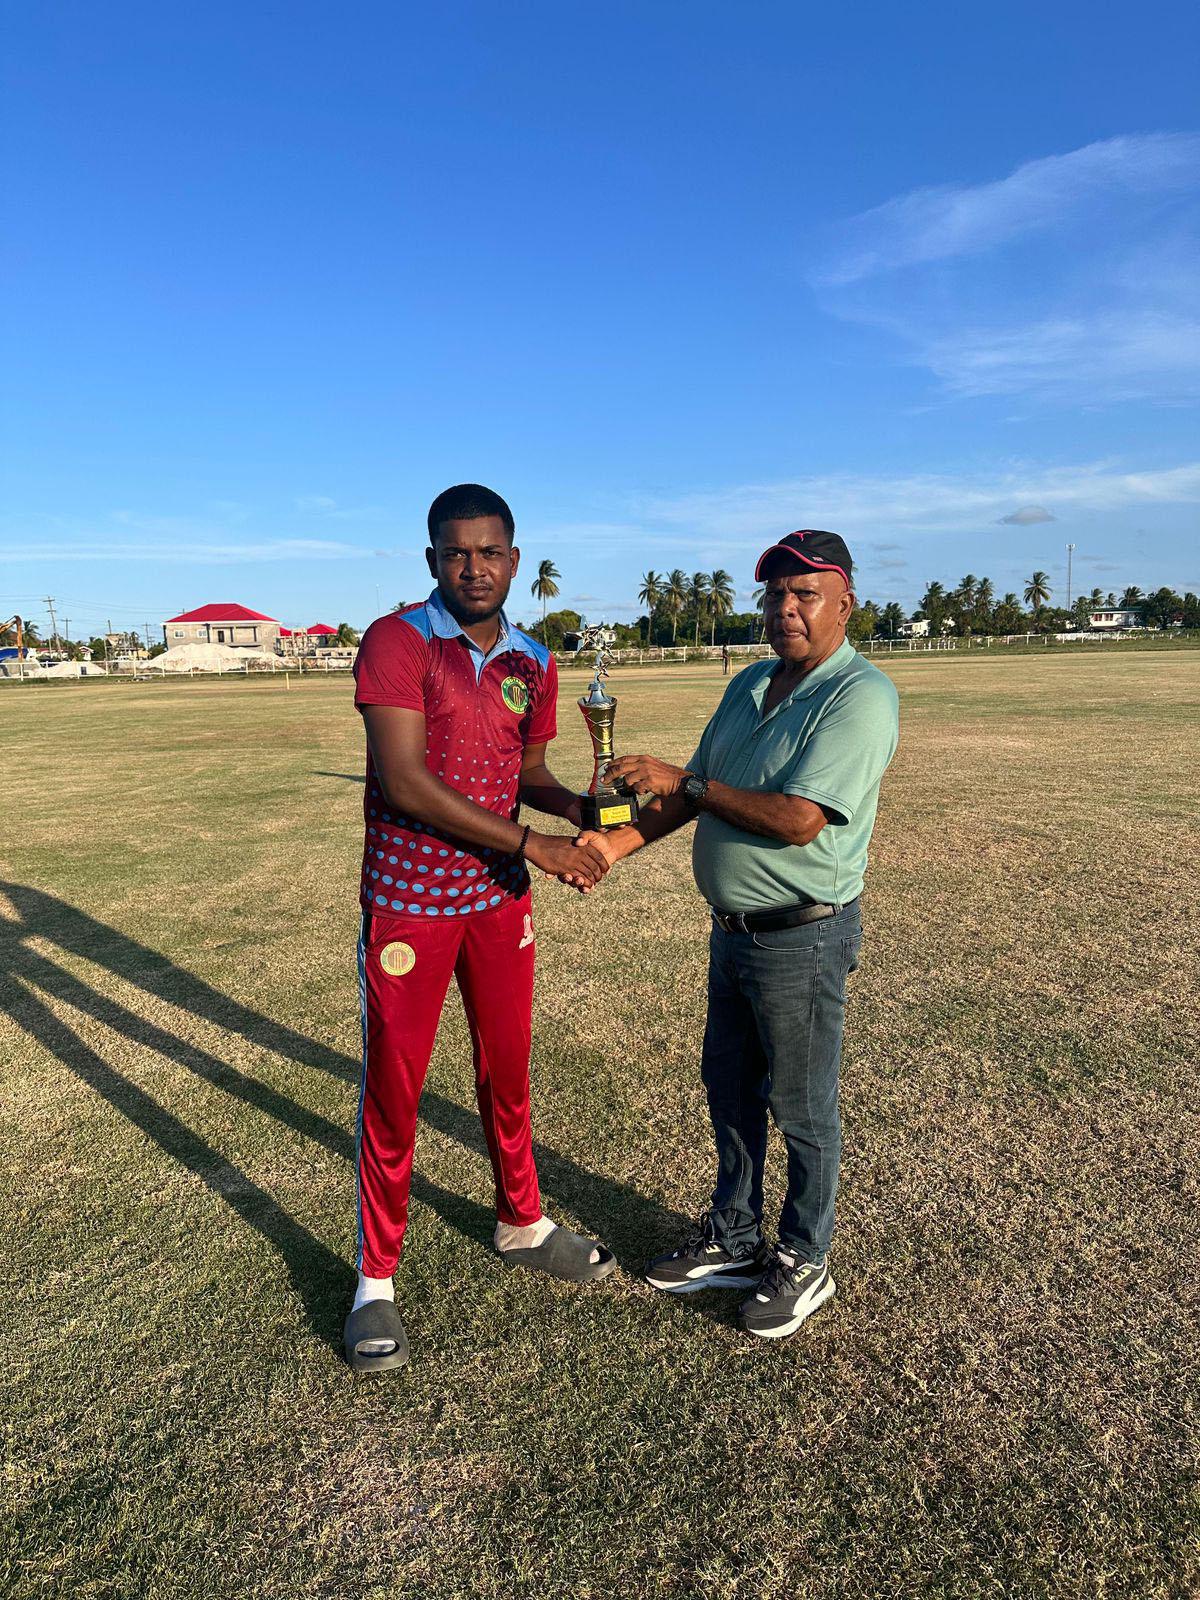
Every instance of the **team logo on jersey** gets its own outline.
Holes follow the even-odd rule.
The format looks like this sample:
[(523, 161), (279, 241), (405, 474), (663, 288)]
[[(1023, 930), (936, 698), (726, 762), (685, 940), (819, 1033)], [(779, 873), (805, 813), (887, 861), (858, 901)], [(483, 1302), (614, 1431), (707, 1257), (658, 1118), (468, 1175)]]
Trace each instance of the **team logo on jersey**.
[(501, 686), (501, 691), (504, 702), (509, 709), (519, 715), (523, 715), (528, 709), (530, 701), (529, 687), (521, 677), (509, 676), (504, 679)]
[(388, 944), (381, 950), (379, 959), (384, 971), (393, 976), (404, 976), (414, 967), (416, 959), (415, 953), (411, 946), (402, 942), (396, 941)]

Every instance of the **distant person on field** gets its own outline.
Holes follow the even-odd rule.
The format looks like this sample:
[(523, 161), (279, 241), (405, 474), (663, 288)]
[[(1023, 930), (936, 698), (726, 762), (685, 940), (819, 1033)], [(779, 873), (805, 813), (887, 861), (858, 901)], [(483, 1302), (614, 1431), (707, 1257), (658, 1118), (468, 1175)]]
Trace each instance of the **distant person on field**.
[(595, 845), (521, 826), (521, 804), (580, 824), (579, 797), (558, 783), (546, 766), (546, 747), (556, 734), (557, 669), (550, 651), (512, 626), (502, 610), (519, 563), (512, 513), (502, 497), (479, 485), (463, 484), (439, 494), (429, 511), (427, 561), (436, 586), (426, 601), (375, 621), (365, 634), (355, 663), (356, 704), (363, 716), (368, 745), (358, 973), (363, 1017), (363, 1064), (357, 1128), (358, 1286), (343, 1337), (348, 1361), (358, 1370), (392, 1370), (408, 1358), (407, 1338), (394, 1301), (393, 1281), (407, 1222), (418, 1105), (448, 985), (456, 978), (472, 1035), (477, 1099), (496, 1182), (495, 1246), (505, 1260), (577, 1282), (603, 1278), (616, 1263), (604, 1247), (556, 1225), (542, 1213), (531, 1143), (529, 1073), (535, 945), (527, 862), (584, 890), (599, 882), (609, 863)]
[(722, 661), (723, 675), (728, 676), (730, 669), (730, 652), (727, 642), (722, 647)]
[[(881, 779), (899, 740), (897, 696), (891, 680), (850, 646), (845, 631), (855, 603), (850, 552), (838, 534), (809, 529), (789, 535), (762, 553), (754, 577), (765, 585), (764, 626), (777, 661), (749, 664), (730, 685), (685, 769), (644, 754), (617, 759), (607, 770), (639, 791), (659, 797), (632, 826), (581, 837), (615, 860), (697, 819), (692, 864), (698, 888), (712, 908), (707, 1020), (701, 1066), (715, 1139), (717, 1172), (709, 1209), (679, 1248), (650, 1262), (645, 1275), (654, 1287), (678, 1294), (714, 1286), (751, 1291), (739, 1309), (743, 1327), (764, 1338), (786, 1337), (835, 1292), (827, 1258), (833, 1230), (840, 1147), (838, 1084), (847, 980), (858, 964), (861, 933), (859, 900)], [(787, 1146), (787, 1189), (775, 1247), (763, 1235), (763, 1184), (769, 1115)]]

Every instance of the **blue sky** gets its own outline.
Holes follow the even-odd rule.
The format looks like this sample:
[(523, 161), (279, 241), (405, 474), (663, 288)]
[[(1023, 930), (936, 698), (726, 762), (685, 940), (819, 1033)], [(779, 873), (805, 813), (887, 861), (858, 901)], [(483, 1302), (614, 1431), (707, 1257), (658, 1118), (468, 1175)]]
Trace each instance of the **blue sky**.
[(927, 579), (989, 574), (1001, 592), (1043, 567), (1064, 597), (1066, 542), (1075, 542), (1075, 589), (1200, 585), (1200, 140), (1194, 5), (817, 6), (645, 3), (170, 7), (118, 3), (25, 6), (9, 14), (4, 97), (6, 213), (0, 606), (44, 621), (48, 593), (79, 635), (102, 623), (154, 626), (180, 607), (235, 599), (290, 623), (368, 621), (377, 608), (424, 594), (424, 511), (451, 481), (489, 482), (513, 504), (526, 565), (513, 614), (532, 617), (531, 570), (549, 555), (563, 572), (562, 599), (591, 617), (630, 618), (643, 570), (727, 568), (746, 592), (758, 549), (793, 526), (835, 527), (856, 552), (862, 595), (914, 604)]

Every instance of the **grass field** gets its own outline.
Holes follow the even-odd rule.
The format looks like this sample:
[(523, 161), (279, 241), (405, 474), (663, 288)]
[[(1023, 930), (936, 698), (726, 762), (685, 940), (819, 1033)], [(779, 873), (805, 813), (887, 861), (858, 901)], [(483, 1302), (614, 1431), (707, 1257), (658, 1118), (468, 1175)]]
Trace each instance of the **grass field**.
[[(904, 741), (884, 788), (844, 1058), (845, 1156), (832, 1305), (781, 1346), (749, 1341), (732, 1326), (733, 1297), (662, 1298), (637, 1282), (637, 1267), (705, 1203), (710, 1163), (698, 1067), (707, 920), (691, 886), (686, 835), (626, 864), (586, 901), (538, 883), (539, 988), (535, 1014), (535, 1134), (547, 1209), (607, 1239), (626, 1272), (584, 1292), (505, 1270), (491, 1251), (490, 1174), (473, 1106), (466, 1028), (451, 998), (423, 1104), (412, 1223), (399, 1283), (414, 1361), (397, 1379), (356, 1380), (338, 1357), (352, 1239), (352, 1136), (359, 1034), (353, 969), (363, 736), (344, 680), (65, 686), (0, 695), (6, 766), (0, 897), (5, 1312), (3, 1384), (7, 1510), (0, 1589), (25, 1597), (537, 1597), (1178, 1596), (1200, 1587), (1198, 1439), (1197, 753), (1200, 654), (1003, 660), (897, 659)], [(620, 746), (685, 759), (722, 688), (711, 667), (615, 673)], [(565, 780), (585, 778), (585, 735), (568, 678), (555, 766)]]

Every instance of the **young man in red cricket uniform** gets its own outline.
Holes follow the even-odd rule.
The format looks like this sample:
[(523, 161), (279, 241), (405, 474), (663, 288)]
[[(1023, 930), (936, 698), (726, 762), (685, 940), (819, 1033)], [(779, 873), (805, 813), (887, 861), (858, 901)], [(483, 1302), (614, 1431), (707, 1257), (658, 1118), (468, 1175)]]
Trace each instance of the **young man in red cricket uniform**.
[(363, 715), (368, 745), (358, 967), (363, 1020), (363, 1066), (357, 1127), (358, 1287), (344, 1333), (347, 1360), (358, 1370), (391, 1370), (408, 1360), (408, 1342), (394, 1299), (393, 1280), (407, 1219), (418, 1104), (450, 978), (458, 982), (472, 1035), (478, 1104), (493, 1168), (497, 1201), (496, 1247), (506, 1261), (579, 1282), (603, 1278), (616, 1264), (604, 1247), (556, 1225), (543, 1215), (531, 1145), (529, 1071), (535, 944), (527, 863), (584, 890), (600, 881), (608, 862), (592, 844), (536, 831), (518, 821), (521, 803), (580, 825), (578, 797), (558, 783), (546, 766), (546, 746), (556, 733), (557, 668), (548, 650), (510, 625), (502, 609), (519, 562), (511, 510), (500, 496), (478, 484), (448, 488), (430, 507), (427, 561), (437, 585), (427, 601), (379, 619), (365, 633), (355, 666), (356, 704)]

